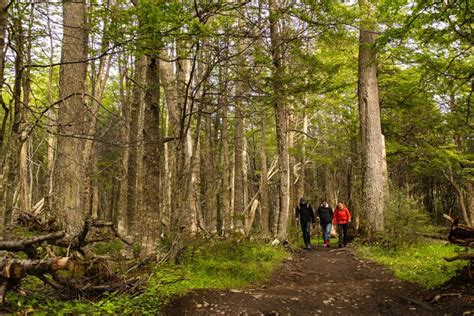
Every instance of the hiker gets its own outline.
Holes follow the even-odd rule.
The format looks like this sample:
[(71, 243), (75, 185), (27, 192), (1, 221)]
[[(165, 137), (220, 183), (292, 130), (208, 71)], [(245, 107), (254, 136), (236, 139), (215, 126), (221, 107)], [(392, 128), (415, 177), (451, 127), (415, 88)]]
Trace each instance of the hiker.
[(310, 232), (312, 223), (315, 223), (315, 219), (313, 210), (309, 204), (306, 201), (304, 197), (301, 197), (299, 205), (296, 208), (296, 220), (298, 225), (298, 219), (300, 224), (305, 245), (304, 249), (310, 250), (311, 246), (310, 242), (311, 236)]
[(330, 205), (325, 201), (323, 201), (317, 210), (317, 216), (319, 219), (320, 225), (323, 233), (324, 247), (330, 247), (330, 236), (334, 214), (332, 209)]
[(347, 208), (344, 204), (339, 202), (336, 207), (334, 211), (334, 217), (333, 222), (336, 226), (337, 223), (337, 231), (339, 235), (339, 247), (342, 247), (342, 245), (346, 246), (347, 244), (347, 231), (348, 225), (351, 221), (351, 215), (348, 209)]

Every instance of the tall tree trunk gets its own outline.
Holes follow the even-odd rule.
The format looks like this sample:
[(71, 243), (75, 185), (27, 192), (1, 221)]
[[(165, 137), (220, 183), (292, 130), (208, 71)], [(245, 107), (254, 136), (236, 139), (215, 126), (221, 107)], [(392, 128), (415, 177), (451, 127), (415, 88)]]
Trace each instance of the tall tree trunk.
[[(474, 226), (474, 193), (473, 182), (472, 178), (467, 177), (467, 178), (462, 185), (458, 184), (461, 180), (456, 182), (453, 175), (450, 169), (450, 178), (448, 179), (455, 189), (458, 195), (458, 202), (462, 212), (466, 225)], [(466, 152), (466, 147), (464, 141), (461, 130), (458, 130), (454, 135), (453, 139), (458, 151), (461, 153), (469, 153), (469, 148)], [(456, 99), (456, 91), (451, 91), (449, 95), (449, 106), (452, 113), (456, 113), (458, 110)], [(474, 88), (474, 82), (473, 85)]]
[(362, 180), (363, 194), (363, 205), (364, 215), (368, 221), (368, 234), (384, 231), (384, 217), (383, 213), (384, 205), (384, 190), (386, 187), (384, 180), (384, 173), (387, 173), (383, 169), (386, 165), (384, 161), (384, 151), (381, 127), (379, 97), (377, 75), (376, 52), (375, 41), (376, 43), (375, 22), (372, 21), (375, 14), (375, 4), (365, 0), (360, 0), (359, 4), (363, 13), (368, 16), (361, 22), (359, 42), (359, 68), (358, 97), (360, 121), (360, 129), (362, 148), (363, 174)]
[(115, 219), (119, 232), (123, 234), (127, 234), (128, 220), (127, 212), (128, 202), (128, 169), (130, 145), (129, 137), (130, 121), (130, 102), (129, 98), (130, 92), (130, 80), (126, 79), (127, 77), (128, 68), (127, 57), (121, 56), (124, 58), (119, 58), (119, 84), (121, 113), (121, 132), (122, 152), (120, 168), (120, 184), (118, 202), (116, 218)]
[[(201, 143), (201, 126), (204, 119), (202, 113), (202, 103), (198, 112), (196, 123), (196, 129), (195, 136), (193, 142), (192, 155), (189, 163), (191, 175), (191, 179), (188, 180), (191, 191), (191, 204), (193, 212), (191, 214), (191, 233), (196, 234), (199, 227), (204, 228), (209, 222), (204, 223), (204, 219), (201, 206), (201, 176), (200, 172), (201, 166), (201, 152), (202, 148)], [(207, 209), (206, 214), (212, 210)]]
[[(91, 86), (92, 94), (93, 98), (90, 103), (88, 114), (88, 121), (86, 125), (86, 134), (88, 137), (85, 141), (84, 149), (83, 153), (85, 165), (84, 205), (85, 211), (94, 218), (99, 217), (98, 210), (98, 188), (97, 177), (98, 169), (97, 164), (96, 141), (95, 136), (97, 128), (97, 119), (99, 114), (100, 102), (102, 100), (108, 78), (112, 60), (110, 56), (102, 56), (99, 60), (99, 65), (97, 71), (90, 70), (94, 72), (91, 77), (93, 78)], [(107, 49), (107, 43), (102, 43), (102, 50)]]
[(0, 130), (0, 173), (3, 167), (2, 163), (3, 157), (3, 147), (6, 135), (5, 135), (7, 127), (7, 120), (9, 116), (9, 110), (4, 100), (3, 96), (4, 74), (5, 52), (5, 47), (6, 41), (5, 41), (8, 22), (8, 18), (7, 5), (10, 2), (7, 0), (0, 0), (0, 106), (4, 112), (2, 124)]
[[(213, 135), (215, 135), (213, 127), (213, 121), (211, 116), (205, 114), (201, 117), (203, 128), (203, 137), (201, 137), (201, 155), (199, 165), (201, 166), (200, 181), (202, 196), (202, 209), (200, 212), (203, 217), (203, 221), (199, 224), (211, 232), (215, 232), (217, 228), (217, 207), (216, 198), (217, 188), (216, 165), (214, 151), (214, 143)], [(211, 113), (212, 109), (210, 107), (206, 93), (208, 88), (208, 69), (204, 62), (200, 62), (198, 68), (199, 72), (197, 81), (202, 83), (200, 87), (200, 98), (199, 103), (200, 109), (200, 113)], [(210, 60), (209, 52), (204, 52), (201, 57), (202, 60)], [(201, 133), (198, 128), (195, 133)], [(203, 44), (208, 44), (207, 39)]]
[(2, 218), (4, 221), (4, 229), (2, 232), (2, 237), (8, 240), (10, 233), (14, 209), (14, 194), (19, 173), (21, 157), (21, 151), (22, 145), (26, 139), (23, 134), (25, 122), (24, 119), (24, 107), (21, 99), (23, 75), (24, 41), (24, 35), (22, 25), (19, 16), (13, 20), (12, 36), (13, 38), (12, 47), (16, 53), (15, 60), (15, 77), (13, 91), (13, 120), (10, 133), (7, 144), (3, 173), (4, 177), (2, 177), (5, 182), (3, 187), (5, 191), (1, 193), (4, 202), (2, 206)]
[[(190, 104), (188, 96), (190, 94), (188, 90), (190, 82), (190, 67), (184, 47), (184, 43), (180, 43), (177, 48), (178, 54), (178, 61), (176, 65), (176, 74), (173, 68), (173, 63), (165, 61), (160, 61), (160, 76), (165, 94), (165, 98), (170, 120), (170, 125), (173, 136), (173, 143), (169, 146), (170, 158), (169, 162), (170, 170), (172, 175), (170, 179), (171, 193), (172, 198), (171, 205), (170, 231), (176, 241), (175, 246), (175, 250), (181, 247), (182, 235), (188, 233), (197, 231), (197, 202), (193, 194), (194, 180), (192, 176), (193, 146), (192, 136), (187, 129), (190, 125), (191, 115), (188, 114)], [(168, 53), (163, 49), (162, 54), (169, 59)]]
[(269, 195), (268, 172), (267, 156), (266, 147), (266, 123), (265, 114), (262, 110), (261, 127), (261, 145), (260, 152), (261, 168), (260, 191), (260, 196), (261, 204), (260, 202), (262, 232), (265, 238), (270, 237), (270, 206)]
[[(29, 157), (29, 148), (30, 143), (28, 135), (26, 135), (27, 131), (23, 128), (22, 135), (21, 136), (22, 140), (19, 157), (19, 207), (21, 211), (30, 213), (32, 204), (32, 199), (30, 187), (30, 171), (28, 159)], [(25, 109), (29, 107), (30, 89), (30, 70), (28, 68), (23, 71), (22, 82), (22, 88), (23, 92), (22, 101), (22, 108)], [(31, 64), (31, 54), (32, 40), (23, 44), (24, 50), (24, 57), (27, 64)], [(33, 3), (30, 7), (28, 27), (27, 34), (27, 39), (31, 39), (34, 15), (33, 10), (34, 6)], [(23, 110), (22, 120), (25, 124), (28, 120), (27, 113)]]
[(132, 99), (130, 109), (129, 134), (129, 146), (128, 169), (127, 173), (128, 177), (127, 206), (127, 231), (129, 235), (136, 234), (137, 216), (139, 204), (138, 201), (138, 194), (137, 190), (139, 173), (138, 169), (139, 151), (139, 142), (141, 141), (139, 133), (140, 129), (140, 121), (144, 94), (143, 89), (145, 85), (145, 80), (147, 57), (143, 55), (141, 56), (137, 56), (135, 60), (135, 66), (134, 85), (132, 93)]
[(87, 57), (86, 4), (84, 0), (75, 1), (63, 1), (63, 21), (64, 25), (62, 45), (62, 51), (59, 82), (61, 102), (58, 113), (58, 137), (56, 166), (54, 172), (54, 183), (53, 196), (57, 220), (65, 229), (68, 235), (77, 235), (83, 227), (85, 216), (83, 205), (84, 181), (84, 163), (81, 155), (76, 154), (84, 151), (84, 140), (80, 138), (84, 133), (84, 125), (86, 106), (84, 95), (86, 91), (86, 77), (87, 65), (85, 61)]
[[(175, 77), (172, 63), (165, 60), (160, 60), (159, 65), (159, 75), (164, 91), (165, 100), (170, 127), (165, 129), (173, 135), (173, 142), (166, 143), (165, 148), (165, 166), (166, 188), (167, 194), (170, 198), (169, 203), (166, 208), (168, 212), (167, 216), (169, 221), (169, 232), (172, 233), (178, 227), (178, 211), (176, 208), (178, 205), (176, 198), (173, 199), (176, 184), (175, 165), (177, 162), (177, 157), (174, 155), (176, 143), (179, 142), (179, 121), (178, 100)], [(166, 52), (162, 52), (166, 59), (172, 59)], [(182, 198), (180, 193), (179, 198), (180, 200)]]
[[(196, 173), (198, 169), (195, 168), (197, 153), (193, 152), (193, 149), (200, 150), (200, 144), (194, 144), (192, 134), (189, 130), (191, 125), (192, 115), (190, 115), (193, 102), (190, 97), (190, 91), (192, 80), (191, 76), (192, 68), (191, 61), (189, 49), (189, 44), (180, 39), (176, 46), (177, 59), (176, 68), (176, 86), (178, 98), (178, 103), (179, 123), (176, 127), (178, 132), (178, 142), (175, 148), (178, 161), (176, 165), (176, 179), (182, 179), (175, 182), (175, 193), (182, 192), (182, 200), (178, 201), (180, 205), (178, 208), (178, 216), (182, 225), (188, 229), (190, 233), (196, 233), (198, 225), (198, 217), (200, 201), (198, 196), (194, 194), (196, 180)], [(199, 142), (199, 136), (198, 134), (195, 141)]]
[(306, 165), (306, 141), (308, 130), (308, 120), (306, 107), (307, 103), (307, 99), (305, 96), (304, 103), (304, 107), (302, 122), (302, 131), (303, 133), (298, 144), (299, 157), (298, 162), (299, 166), (298, 179), (296, 183), (296, 197), (305, 196), (305, 191), (306, 171), (305, 173)]
[(144, 173), (143, 190), (143, 213), (141, 214), (141, 223), (140, 227), (145, 230), (143, 232), (142, 246), (144, 250), (144, 254), (149, 254), (155, 252), (161, 231), (161, 227), (160, 223), (161, 219), (160, 200), (160, 176), (162, 148), (162, 140), (159, 123), (160, 119), (160, 90), (158, 72), (158, 59), (156, 55), (149, 55), (148, 60), (146, 74), (146, 81), (144, 127), (144, 144), (143, 167), (146, 172)]
[[(244, 184), (244, 147), (245, 135), (243, 111), (241, 109), (240, 101), (236, 101), (236, 106), (235, 116), (234, 139), (234, 202), (234, 230), (238, 232), (243, 232), (243, 222), (245, 205)], [(242, 89), (236, 88), (237, 97), (241, 95)]]
[[(219, 81), (220, 88), (219, 91), (218, 104), (221, 111), (221, 119), (222, 123), (221, 127), (222, 143), (221, 170), (222, 174), (222, 184), (221, 186), (222, 190), (220, 196), (220, 211), (221, 227), (220, 232), (224, 235), (228, 234), (232, 229), (231, 203), (231, 166), (229, 153), (228, 118), (227, 120), (228, 112), (228, 100), (227, 91), (228, 86), (227, 69), (227, 64), (222, 68), (220, 68)], [(225, 55), (226, 61), (228, 56), (226, 49)]]
[[(290, 195), (289, 199), (290, 201), (290, 205), (293, 203), (297, 203), (298, 199), (296, 188), (297, 172), (296, 167), (297, 169), (296, 161), (294, 155), (289, 155), (289, 163), (290, 191)], [(292, 130), (295, 128), (296, 120), (290, 109), (288, 109), (288, 146), (289, 150), (295, 146), (295, 136)], [(289, 213), (290, 220), (294, 212)]]
[(459, 203), (459, 207), (460, 207), (463, 218), (467, 226), (472, 225), (470, 217), (469, 218), (470, 212), (467, 207), (466, 204), (465, 199), (466, 195), (465, 192), (461, 186), (457, 184), (456, 180), (454, 178), (453, 172), (451, 167), (446, 171), (442, 170), (445, 177), (450, 183), (452, 185), (456, 192)]
[[(10, 116), (10, 110), (5, 103), (3, 96), (4, 74), (5, 52), (5, 46), (6, 42), (5, 40), (8, 21), (7, 0), (0, 0), (0, 104), (4, 112), (0, 133), (0, 199), (5, 201), (5, 194), (7, 189), (6, 185), (7, 185), (6, 181), (8, 169), (6, 168), (8, 163), (7, 139), (8, 139), (7, 131), (8, 119)], [(0, 206), (0, 239), (4, 239), (4, 234), (7, 224), (5, 221), (6, 209), (6, 203)]]
[[(56, 119), (57, 119), (55, 111), (51, 106), (54, 102), (53, 97), (53, 91), (54, 69), (52, 65), (48, 69), (48, 106), (50, 107), (46, 113), (47, 124), (48, 128), (48, 133), (47, 144), (48, 144), (47, 155), (46, 188), (45, 201), (46, 209), (50, 212), (53, 208), (52, 191), (53, 193), (53, 174), (55, 162), (57, 139), (57, 130)], [(49, 39), (50, 52), (48, 60), (49, 64), (53, 65), (54, 61), (55, 51), (54, 39), (52, 35), (53, 29), (52, 31), (51, 19), (47, 19), (48, 34), (50, 34)], [(49, 13), (49, 6), (46, 6), (46, 13)]]
[[(243, 98), (245, 90), (243, 74), (241, 72), (235, 87), (235, 112), (234, 135), (234, 217), (234, 230), (243, 233), (244, 223), (244, 214), (246, 203), (246, 192), (245, 188), (246, 184), (246, 150), (245, 121), (243, 105)], [(244, 44), (242, 39), (239, 39), (237, 46), (238, 62), (240, 68), (244, 63)], [(238, 25), (239, 29), (243, 29), (244, 11), (241, 7)]]
[[(163, 148), (163, 174), (162, 179), (163, 183), (161, 192), (162, 194), (162, 208), (163, 212), (161, 214), (164, 225), (163, 229), (168, 233), (170, 233), (170, 226), (172, 214), (172, 175), (173, 165), (172, 167), (173, 160), (170, 156), (170, 147), (168, 142), (165, 142)], [(165, 133), (169, 132), (169, 112), (164, 107), (163, 131)]]
[(280, 37), (278, 29), (278, 23), (279, 21), (277, 7), (275, 0), (269, 0), (269, 15), (273, 73), (273, 103), (275, 110), (275, 115), (278, 150), (278, 164), (280, 173), (279, 182), (279, 212), (278, 219), (277, 238), (281, 241), (287, 240), (287, 228), (289, 212), (290, 184), (290, 176), (288, 142), (288, 115), (286, 106), (284, 102), (282, 93), (281, 76), (283, 71), (281, 46)]

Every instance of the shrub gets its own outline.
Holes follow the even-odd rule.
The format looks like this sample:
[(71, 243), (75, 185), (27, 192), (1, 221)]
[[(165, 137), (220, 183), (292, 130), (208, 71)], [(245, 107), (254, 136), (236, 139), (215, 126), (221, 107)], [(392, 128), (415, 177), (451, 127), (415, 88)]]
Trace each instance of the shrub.
[(422, 236), (434, 229), (430, 222), (430, 219), (426, 212), (422, 210), (421, 205), (418, 201), (408, 197), (399, 191), (394, 191), (387, 202), (384, 210), (385, 228), (385, 232), (379, 236), (380, 245), (384, 248), (395, 249), (402, 246), (415, 244), (420, 241)]

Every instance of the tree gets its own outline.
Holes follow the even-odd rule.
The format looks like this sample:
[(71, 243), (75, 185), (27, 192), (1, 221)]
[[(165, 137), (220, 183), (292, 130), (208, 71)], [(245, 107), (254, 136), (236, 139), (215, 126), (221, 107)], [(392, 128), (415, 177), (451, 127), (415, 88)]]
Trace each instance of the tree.
[[(246, 123), (244, 107), (245, 84), (244, 79), (244, 66), (237, 70), (238, 77), (235, 86), (235, 108), (234, 131), (234, 211), (234, 231), (243, 232), (244, 225), (245, 209), (248, 201), (246, 192), (247, 180), (247, 160), (246, 139), (245, 135), (246, 131)], [(238, 64), (242, 66), (245, 65), (245, 58), (244, 53), (245, 44), (243, 38), (239, 38), (237, 45)], [(243, 21), (245, 17), (243, 2), (239, 1), (241, 7), (239, 11), (238, 29), (242, 29), (244, 25)]]
[(61, 102), (59, 106), (57, 122), (58, 128), (57, 155), (54, 173), (54, 184), (53, 195), (55, 212), (59, 223), (66, 231), (68, 235), (77, 235), (82, 229), (86, 215), (83, 202), (84, 192), (84, 162), (81, 154), (84, 148), (85, 120), (86, 104), (87, 40), (86, 1), (68, 1), (63, 1), (63, 19), (64, 23), (59, 84)]
[(374, 20), (376, 7), (376, 2), (368, 0), (360, 0), (359, 4), (361, 8), (363, 16), (361, 22), (359, 40), (359, 67), (358, 98), (360, 121), (360, 128), (363, 171), (362, 180), (364, 209), (364, 213), (368, 220), (368, 226), (369, 234), (384, 231), (383, 211), (384, 207), (384, 197), (387, 186), (384, 180), (386, 172), (384, 169), (385, 164), (383, 135), (381, 129), (378, 83), (377, 79), (376, 38), (376, 24)]
[(279, 212), (278, 221), (277, 238), (282, 241), (287, 239), (287, 224), (289, 212), (290, 184), (289, 154), (288, 151), (288, 115), (287, 110), (282, 93), (283, 87), (281, 83), (283, 70), (280, 34), (278, 29), (279, 15), (277, 4), (274, 0), (269, 0), (269, 19), (272, 57), (273, 85), (273, 95), (272, 95), (275, 112), (276, 131), (277, 135), (278, 151), (279, 181)]

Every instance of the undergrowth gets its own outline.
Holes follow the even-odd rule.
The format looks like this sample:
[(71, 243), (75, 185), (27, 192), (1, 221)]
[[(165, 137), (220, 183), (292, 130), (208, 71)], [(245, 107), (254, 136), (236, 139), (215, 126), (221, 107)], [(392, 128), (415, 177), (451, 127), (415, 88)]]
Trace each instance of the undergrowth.
[(458, 270), (462, 269), (467, 263), (467, 261), (461, 261), (447, 262), (442, 258), (454, 256), (464, 248), (444, 242), (440, 243), (436, 243), (432, 241), (421, 241), (416, 244), (408, 246), (398, 247), (388, 251), (386, 247), (378, 245), (357, 245), (356, 250), (359, 257), (371, 260), (386, 266), (393, 271), (395, 276), (400, 279), (417, 283), (423, 287), (428, 288), (436, 287), (441, 285), (456, 275)]
[(220, 241), (198, 242), (189, 245), (182, 259), (183, 264), (177, 265), (171, 263), (151, 267), (152, 275), (143, 273), (142, 277), (148, 277), (147, 286), (142, 291), (134, 296), (128, 295), (116, 295), (112, 293), (107, 293), (97, 300), (62, 300), (58, 298), (51, 298), (41, 289), (43, 285), (36, 279), (28, 277), (22, 286), (29, 295), (20, 297), (16, 292), (11, 291), (7, 300), (12, 304), (11, 308), (20, 313), (28, 312), (38, 315), (61, 314), (82, 314), (87, 315), (122, 314), (155, 315), (172, 296), (183, 294), (192, 289), (205, 288), (234, 288), (243, 287), (251, 283), (263, 281), (281, 261), (287, 257), (287, 253), (281, 249), (258, 243), (240, 242), (233, 240)]
[(420, 207), (421, 203), (399, 191), (393, 190), (389, 199), (385, 205), (384, 214), (385, 229), (383, 233), (357, 244), (356, 249), (357, 254), (361, 257), (375, 261), (391, 269), (397, 278), (417, 283), (423, 287), (428, 288), (439, 286), (455, 276), (458, 270), (464, 267), (468, 263), (465, 261), (446, 262), (443, 258), (455, 256), (459, 252), (463, 251), (463, 248), (443, 241), (437, 241), (433, 239), (427, 239), (423, 237), (434, 234), (440, 229), (432, 225), (428, 216)]

